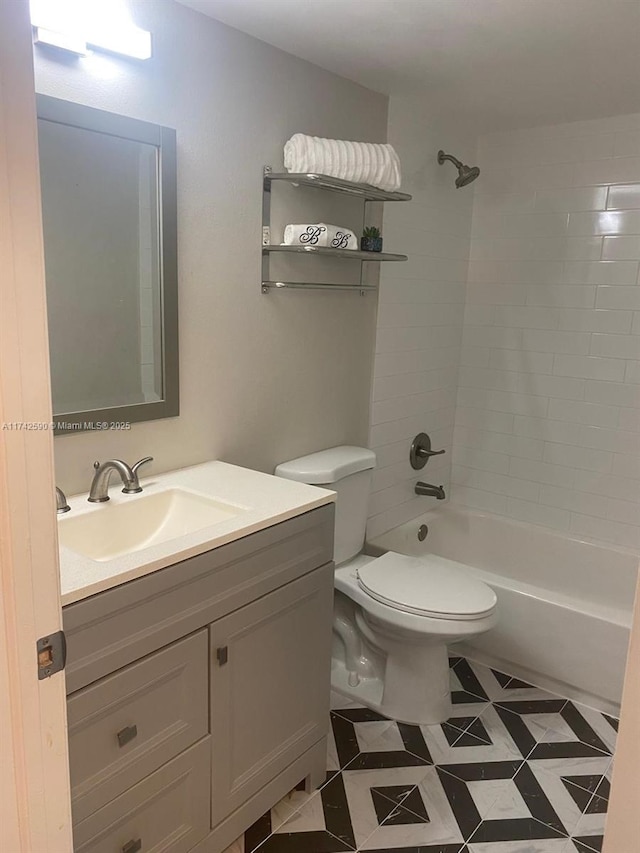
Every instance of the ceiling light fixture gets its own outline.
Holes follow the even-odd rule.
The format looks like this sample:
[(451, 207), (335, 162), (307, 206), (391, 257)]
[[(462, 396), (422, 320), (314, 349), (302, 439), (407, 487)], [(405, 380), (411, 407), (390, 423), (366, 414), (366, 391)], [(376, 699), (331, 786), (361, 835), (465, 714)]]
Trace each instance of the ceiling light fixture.
[(142, 60), (152, 57), (151, 33), (135, 26), (122, 0), (31, 0), (30, 4), (32, 25), (35, 29), (35, 42), (49, 45), (79, 55), (86, 55), (90, 47)]

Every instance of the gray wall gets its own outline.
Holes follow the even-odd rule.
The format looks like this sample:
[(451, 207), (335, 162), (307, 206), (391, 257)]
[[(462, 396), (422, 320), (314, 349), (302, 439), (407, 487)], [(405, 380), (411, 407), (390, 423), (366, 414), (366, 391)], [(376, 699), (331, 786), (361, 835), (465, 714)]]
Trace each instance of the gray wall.
[[(215, 458), (267, 471), (284, 459), (339, 443), (366, 443), (376, 304), (372, 295), (293, 292), (263, 296), (260, 292), (261, 169), (265, 162), (282, 167), (282, 145), (293, 132), (383, 142), (386, 137), (387, 99), (174, 3), (166, 0), (154, 3), (130, 2), (136, 23), (153, 32), (154, 58), (145, 64), (97, 54), (77, 61), (59, 61), (36, 49), (36, 85), (39, 92), (172, 127), (177, 129), (181, 388), (181, 417), (133, 426), (130, 432), (61, 436), (55, 442), (57, 481), (68, 493), (87, 489), (93, 460), (116, 456), (131, 461), (147, 453), (155, 456), (154, 470), (158, 472)], [(336, 213), (335, 200), (321, 201), (319, 193), (307, 192), (320, 219)], [(353, 207), (346, 207), (346, 221), (337, 224), (356, 225)]]

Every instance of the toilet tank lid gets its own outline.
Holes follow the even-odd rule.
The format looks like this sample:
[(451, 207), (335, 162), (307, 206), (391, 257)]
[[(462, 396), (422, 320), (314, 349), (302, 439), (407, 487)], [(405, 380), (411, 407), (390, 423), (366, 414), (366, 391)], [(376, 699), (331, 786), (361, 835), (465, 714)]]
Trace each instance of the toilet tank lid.
[(352, 474), (376, 467), (376, 457), (374, 452), (368, 449), (354, 446), (338, 446), (304, 456), (278, 465), (274, 472), (276, 476), (308, 484), (325, 485), (334, 483)]

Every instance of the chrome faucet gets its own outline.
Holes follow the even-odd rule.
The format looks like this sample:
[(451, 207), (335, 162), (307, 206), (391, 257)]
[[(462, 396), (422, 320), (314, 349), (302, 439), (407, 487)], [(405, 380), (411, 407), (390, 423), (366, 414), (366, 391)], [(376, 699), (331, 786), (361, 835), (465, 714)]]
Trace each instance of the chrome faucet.
[(446, 497), (443, 485), (438, 486), (418, 481), (415, 487), (415, 493), (418, 495), (430, 496), (434, 497), (438, 500), (442, 500)]
[(110, 477), (114, 470), (118, 472), (124, 486), (122, 492), (126, 494), (138, 493), (142, 491), (137, 474), (138, 470), (143, 464), (153, 461), (153, 457), (144, 457), (131, 467), (121, 460), (109, 460), (103, 463), (94, 462), (94, 468), (96, 472), (93, 478), (88, 499), (89, 502), (105, 502), (109, 500), (108, 490)]
[(71, 509), (67, 501), (66, 497), (64, 493), (60, 488), (56, 486), (55, 490), (56, 494), (56, 510), (57, 514), (62, 514), (67, 512)]

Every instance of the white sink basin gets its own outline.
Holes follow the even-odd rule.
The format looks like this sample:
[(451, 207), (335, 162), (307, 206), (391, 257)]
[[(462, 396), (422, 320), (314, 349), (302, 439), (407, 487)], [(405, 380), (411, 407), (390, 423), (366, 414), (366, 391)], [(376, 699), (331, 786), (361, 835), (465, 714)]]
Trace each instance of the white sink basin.
[(228, 520), (247, 511), (247, 508), (205, 497), (181, 488), (169, 488), (147, 496), (143, 495), (127, 501), (96, 505), (83, 514), (59, 518), (59, 544), (93, 560), (102, 562), (158, 544), (163, 543)]

